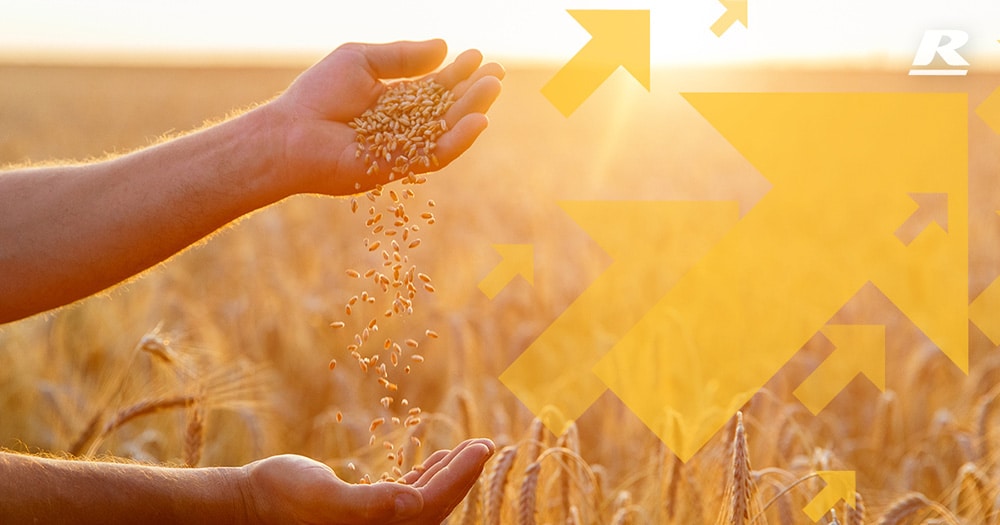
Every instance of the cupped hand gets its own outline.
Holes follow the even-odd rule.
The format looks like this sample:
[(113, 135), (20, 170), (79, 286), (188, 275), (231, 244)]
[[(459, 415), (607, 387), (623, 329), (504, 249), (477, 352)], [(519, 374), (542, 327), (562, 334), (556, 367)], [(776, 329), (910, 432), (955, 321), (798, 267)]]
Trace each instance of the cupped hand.
[[(424, 76), (430, 78), (452, 91), (457, 100), (444, 117), (449, 129), (438, 140), (435, 153), (439, 164), (430, 170), (445, 166), (468, 149), (488, 124), (485, 114), (499, 94), (505, 70), (497, 63), (481, 65), (482, 55), (476, 50), (466, 51), (441, 70), (432, 73), (444, 60), (448, 49), (442, 39), (418, 42), (405, 41), (386, 44), (347, 44), (338, 48), (298, 77), (286, 92), (269, 104), (279, 131), (278, 171), (295, 193), (309, 192), (342, 195), (357, 193), (388, 181), (388, 169), (380, 170), (380, 175), (366, 176), (367, 165), (356, 157), (355, 130), (347, 125), (374, 105), (387, 87), (387, 81)], [(429, 169), (422, 166), (414, 166), (416, 173)]]
[(350, 484), (339, 479), (330, 467), (302, 456), (292, 455), (274, 456), (243, 466), (248, 512), (251, 523), (270, 524), (335, 525), (398, 524), (420, 525), (441, 523), (463, 499), (476, 481), (495, 448), (491, 441), (483, 439), (465, 441), (451, 450), (438, 451), (431, 455), (420, 469), (411, 470), (398, 482), (378, 482), (370, 485)]

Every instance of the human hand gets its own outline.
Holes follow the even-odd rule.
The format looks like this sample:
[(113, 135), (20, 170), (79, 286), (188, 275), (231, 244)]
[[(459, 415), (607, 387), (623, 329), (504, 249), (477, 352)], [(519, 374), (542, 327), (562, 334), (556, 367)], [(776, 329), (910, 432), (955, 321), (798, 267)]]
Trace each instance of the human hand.
[(433, 453), (424, 464), (424, 468), (410, 471), (398, 482), (378, 482), (370, 485), (350, 484), (340, 480), (329, 466), (295, 454), (274, 456), (244, 466), (248, 515), (252, 524), (325, 524), (332, 525), (397, 524), (437, 524), (443, 521), (466, 495), (482, 472), (485, 463), (495, 450), (493, 443), (487, 439), (466, 440), (451, 451), (444, 450)]
[[(338, 48), (297, 78), (285, 93), (267, 105), (272, 114), (272, 132), (277, 131), (278, 152), (277, 169), (290, 194), (308, 192), (341, 195), (357, 193), (387, 182), (391, 166), (383, 166), (378, 175), (365, 176), (368, 165), (356, 157), (355, 130), (347, 125), (374, 105), (386, 88), (385, 80), (415, 77), (425, 74), (453, 92), (456, 101), (444, 117), (449, 129), (438, 140), (435, 152), (440, 167), (445, 166), (469, 148), (488, 123), (485, 113), (499, 94), (505, 70), (497, 63), (481, 65), (482, 55), (474, 49), (464, 52), (445, 68), (430, 74), (443, 60), (447, 52), (446, 43), (440, 39), (420, 42), (398, 42), (387, 44), (347, 44)], [(413, 166), (416, 173), (429, 170), (421, 166)]]

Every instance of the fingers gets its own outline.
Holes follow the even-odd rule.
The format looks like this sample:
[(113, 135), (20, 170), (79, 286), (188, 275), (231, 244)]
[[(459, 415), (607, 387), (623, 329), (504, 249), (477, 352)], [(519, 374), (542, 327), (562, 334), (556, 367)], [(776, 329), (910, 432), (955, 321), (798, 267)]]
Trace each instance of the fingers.
[(485, 76), (470, 86), (464, 95), (457, 99), (445, 115), (445, 119), (449, 126), (454, 126), (462, 117), (474, 113), (481, 113), (485, 114), (500, 94), (502, 87), (500, 80), (492, 76)]
[(444, 41), (439, 39), (420, 41), (421, 42), (402, 41), (385, 44), (358, 44), (368, 63), (369, 67), (376, 78), (389, 79), (418, 76), (430, 72), (440, 65), (447, 53), (447, 47)]
[(453, 90), (458, 83), (472, 75), (479, 67), (483, 58), (482, 54), (477, 50), (471, 49), (463, 52), (450, 64), (440, 71), (433, 75), (434, 80), (449, 90)]
[(488, 119), (484, 114), (474, 113), (463, 117), (447, 132), (438, 139), (436, 153), (438, 164), (435, 169), (444, 168), (472, 146), (478, 137), (488, 127)]
[[(485, 451), (485, 457), (483, 461), (493, 454), (495, 450), (495, 446), (492, 441), (485, 439), (471, 439), (463, 442), (452, 450), (443, 458), (436, 462), (430, 467), (426, 468), (418, 480), (414, 483), (414, 487), (419, 488), (424, 487), (431, 483), (442, 471), (446, 471), (452, 464), (457, 464), (458, 458), (462, 457), (471, 448), (477, 448), (480, 452)], [(465, 456), (465, 461), (469, 461), (469, 456)], [(467, 465), (463, 463), (462, 466), (467, 467)]]
[(504, 69), (499, 63), (488, 63), (480, 67), (467, 78), (462, 80), (455, 85), (451, 90), (456, 99), (460, 98), (465, 94), (468, 89), (482, 78), (488, 77), (492, 77), (502, 81), (506, 73)]
[(445, 450), (439, 450), (428, 457), (419, 468), (415, 468), (411, 470), (402, 477), (401, 480), (404, 484), (412, 484), (418, 480), (427, 470), (432, 467), (446, 456), (451, 451)]
[[(436, 464), (434, 468), (428, 471), (427, 481), (420, 487), (424, 503), (424, 516), (436, 520), (443, 520), (465, 496), (481, 474), (485, 464), (496, 448), (487, 440), (473, 440), (458, 447), (447, 457)], [(424, 481), (425, 477), (421, 477), (420, 481)]]

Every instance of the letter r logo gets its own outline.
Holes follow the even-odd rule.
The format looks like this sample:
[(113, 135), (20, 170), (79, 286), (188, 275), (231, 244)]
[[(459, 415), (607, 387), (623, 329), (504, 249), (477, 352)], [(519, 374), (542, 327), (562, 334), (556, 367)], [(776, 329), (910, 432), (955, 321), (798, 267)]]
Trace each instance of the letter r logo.
[[(963, 76), (967, 74), (969, 63), (956, 51), (968, 42), (969, 36), (964, 30), (926, 30), (912, 63), (913, 68), (909, 69), (909, 75), (940, 76)], [(939, 56), (950, 68), (924, 69), (923, 67), (928, 66), (933, 62), (935, 55)]]

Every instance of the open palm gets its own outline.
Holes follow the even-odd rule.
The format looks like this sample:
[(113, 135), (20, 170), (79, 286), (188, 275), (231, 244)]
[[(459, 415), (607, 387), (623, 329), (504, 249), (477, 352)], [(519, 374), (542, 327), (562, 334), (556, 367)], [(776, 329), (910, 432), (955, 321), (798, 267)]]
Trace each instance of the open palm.
[(248, 479), (248, 495), (252, 503), (251, 521), (255, 523), (312, 525), (316, 524), (339, 525), (390, 524), (424, 525), (441, 523), (465, 496), (482, 471), (484, 464), (494, 451), (492, 442), (480, 439), (466, 441), (450, 451), (439, 451), (430, 456), (422, 469), (410, 471), (398, 483), (383, 482), (367, 485), (353, 485), (340, 480), (329, 466), (295, 454), (276, 456), (247, 465)]
[(338, 48), (299, 77), (284, 94), (272, 103), (285, 132), (282, 173), (296, 188), (296, 193), (313, 192), (340, 195), (356, 193), (355, 182), (364, 190), (387, 181), (389, 169), (380, 169), (381, 176), (365, 176), (367, 165), (355, 156), (355, 132), (348, 124), (374, 105), (386, 88), (386, 81), (425, 75), (452, 91), (457, 100), (444, 117), (449, 129), (439, 138), (436, 153), (440, 166), (446, 165), (467, 150), (487, 125), (485, 113), (499, 94), (503, 69), (496, 63), (481, 65), (482, 55), (476, 50), (465, 51), (444, 69), (431, 73), (443, 60), (447, 52), (446, 44), (439, 39), (421, 42), (397, 42), (389, 44), (347, 44)]

